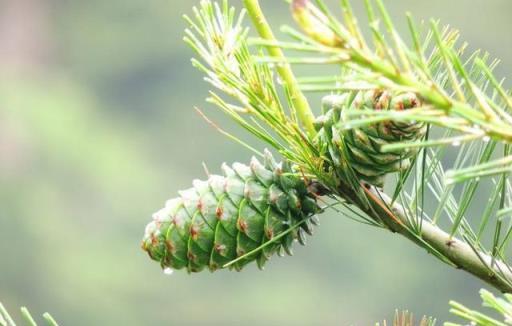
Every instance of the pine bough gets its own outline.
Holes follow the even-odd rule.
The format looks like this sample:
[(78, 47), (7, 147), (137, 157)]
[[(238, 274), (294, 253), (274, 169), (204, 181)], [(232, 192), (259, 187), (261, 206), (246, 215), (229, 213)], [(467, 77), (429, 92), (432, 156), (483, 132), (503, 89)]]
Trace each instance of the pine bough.
[[(512, 98), (493, 72), (498, 62), (482, 52), (466, 53), (466, 43), (460, 44), (457, 30), (441, 27), (437, 21), (419, 25), (408, 15), (411, 45), (407, 45), (395, 28), (381, 0), (365, 1), (372, 40), (365, 39), (348, 0), (341, 0), (342, 20), (338, 19), (322, 1), (289, 0), (299, 30), (284, 25), (281, 30), (287, 37), (286, 41), (277, 40), (264, 15), (257, 0), (244, 0), (245, 9), (239, 13), (225, 1), (219, 4), (204, 0), (186, 19), (190, 26), (186, 31), (185, 40), (197, 53), (191, 63), (205, 74), (205, 80), (213, 86), (208, 100), (251, 134), (264, 142), (282, 157), (283, 163), (277, 164), (268, 152), (262, 153), (218, 126), (199, 111), (213, 127), (264, 159), (263, 165), (256, 158), (248, 165), (223, 166), (224, 176), (210, 176), (207, 181), (195, 181), (193, 187), (167, 203), (146, 229), (142, 247), (162, 268), (185, 269), (189, 272), (197, 272), (207, 268), (212, 271), (227, 267), (237, 270), (255, 260), (261, 268), (273, 253), (291, 253), (292, 241), (303, 242), (317, 220), (315, 215), (332, 206), (340, 206), (347, 217), (403, 235), (442, 261), (472, 274), (503, 292), (512, 292), (512, 269), (506, 254), (512, 235), (512, 187), (508, 178), (512, 168)], [(331, 66), (334, 74), (296, 77), (291, 68), (297, 64)], [(315, 113), (305, 93), (324, 92), (320, 114)], [(484, 189), (492, 189), (485, 205), (474, 208), (475, 196)], [(258, 36), (254, 39), (243, 24), (245, 14), (250, 16)]]

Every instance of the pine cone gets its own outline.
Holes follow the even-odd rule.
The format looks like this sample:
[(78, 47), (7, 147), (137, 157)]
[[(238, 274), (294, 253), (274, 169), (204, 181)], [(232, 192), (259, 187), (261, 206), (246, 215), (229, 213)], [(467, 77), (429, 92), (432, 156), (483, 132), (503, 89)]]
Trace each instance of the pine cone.
[[(317, 223), (315, 215), (320, 209), (315, 200), (315, 194), (311, 193), (305, 181), (292, 171), (288, 164), (275, 162), (270, 153), (266, 152), (263, 166), (257, 159), (253, 158), (249, 166), (235, 162), (231, 168), (224, 164), (222, 168), (225, 176), (212, 175), (205, 181), (194, 180), (192, 189), (180, 192), (180, 196), (167, 202), (165, 208), (154, 214), (152, 222), (147, 225), (142, 246), (152, 259), (160, 262), (163, 268), (186, 269), (190, 272), (198, 272), (207, 267), (212, 271), (216, 270), (237, 258), (267, 244), (264, 248), (230, 266), (238, 271), (248, 263), (256, 260), (260, 269), (275, 252), (291, 254), (291, 246), (295, 238), (304, 243), (305, 232), (311, 233), (311, 223)], [(273, 239), (286, 231), (290, 232), (277, 240)]]
[(318, 139), (321, 145), (326, 144), (336, 169), (349, 169), (353, 170), (357, 178), (375, 186), (383, 187), (385, 175), (406, 170), (410, 167), (412, 158), (416, 155), (417, 151), (412, 149), (405, 149), (392, 152), (382, 152), (381, 149), (383, 145), (407, 141), (415, 141), (425, 136), (426, 127), (424, 123), (387, 121), (377, 123), (359, 128), (347, 128), (350, 122), (342, 118), (342, 111), (346, 108), (353, 109), (380, 110), (405, 110), (418, 107), (422, 104), (416, 94), (407, 92), (395, 93), (384, 91), (366, 91), (355, 93), (347, 93), (340, 95), (331, 95), (324, 98), (322, 103), (325, 114), (317, 119), (316, 124), (319, 134)]

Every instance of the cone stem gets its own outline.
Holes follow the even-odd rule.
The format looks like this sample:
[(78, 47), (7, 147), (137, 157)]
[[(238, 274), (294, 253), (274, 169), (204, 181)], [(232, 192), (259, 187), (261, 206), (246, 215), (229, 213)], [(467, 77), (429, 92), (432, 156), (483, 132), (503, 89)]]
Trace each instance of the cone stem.
[[(316, 133), (313, 123), (314, 121), (314, 117), (307, 99), (302, 92), (289, 64), (277, 64), (277, 71), (283, 81), (288, 88), (291, 98), (299, 119), (309, 135), (312, 136)], [(242, 0), (261, 38), (268, 41), (272, 44), (277, 42), (275, 37), (262, 11), (258, 0)], [(281, 48), (273, 46), (267, 46), (267, 50), (270, 56), (276, 58), (280, 62), (286, 62), (286, 58)]]

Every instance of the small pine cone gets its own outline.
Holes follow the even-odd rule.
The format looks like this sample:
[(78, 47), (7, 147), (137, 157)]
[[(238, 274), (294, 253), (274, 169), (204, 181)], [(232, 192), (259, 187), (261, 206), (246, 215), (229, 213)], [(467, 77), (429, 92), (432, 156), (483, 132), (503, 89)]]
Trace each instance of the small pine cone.
[(405, 110), (418, 107), (422, 104), (420, 100), (414, 93), (404, 92), (395, 93), (377, 90), (354, 93), (347, 93), (339, 95), (331, 95), (324, 98), (322, 102), (324, 114), (316, 120), (316, 124), (319, 134), (319, 141), (326, 144), (333, 159), (335, 168), (351, 168), (359, 179), (375, 186), (382, 187), (384, 183), (385, 175), (406, 170), (410, 167), (411, 161), (418, 151), (411, 149), (405, 149), (392, 152), (382, 152), (381, 149), (383, 145), (401, 142), (414, 141), (420, 139), (425, 135), (426, 127), (424, 123), (412, 122), (385, 121), (358, 128), (348, 128), (351, 121), (342, 119), (342, 111), (346, 108), (350, 109), (381, 110)]
[[(261, 269), (271, 255), (277, 252), (291, 254), (291, 246), (294, 240), (304, 243), (305, 233), (311, 233), (312, 224), (317, 222), (315, 215), (320, 209), (316, 202), (315, 196), (303, 179), (293, 172), (287, 163), (276, 163), (269, 152), (266, 152), (263, 166), (257, 159), (253, 158), (249, 166), (237, 163), (231, 167), (223, 165), (224, 176), (212, 175), (205, 181), (194, 180), (192, 189), (180, 192), (180, 197), (169, 200), (164, 208), (154, 214), (152, 222), (147, 225), (142, 246), (152, 259), (161, 263), (162, 268), (186, 269), (190, 272), (198, 272), (207, 267), (213, 271), (265, 244), (265, 247), (230, 266), (239, 271), (245, 265), (255, 260)], [(290, 232), (279, 239), (273, 239), (287, 231)]]

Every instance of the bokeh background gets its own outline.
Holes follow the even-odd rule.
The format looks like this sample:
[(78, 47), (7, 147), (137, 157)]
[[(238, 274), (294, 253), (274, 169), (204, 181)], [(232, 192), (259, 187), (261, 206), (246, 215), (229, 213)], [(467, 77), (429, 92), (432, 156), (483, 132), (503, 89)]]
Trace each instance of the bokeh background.
[[(391, 316), (396, 308), (449, 320), (447, 301), (454, 298), (474, 307), (481, 305), (476, 291), (485, 285), (463, 273), (445, 266), (404, 239), (387, 232), (355, 223), (334, 213), (322, 215), (322, 223), (307, 247), (297, 248), (294, 257), (274, 258), (263, 273), (253, 265), (241, 273), (224, 272), (190, 275), (179, 271), (168, 277), (138, 248), (144, 227), (152, 214), (180, 189), (189, 187), (193, 178), (204, 177), (203, 162), (215, 173), (223, 161), (247, 161), (251, 153), (212, 130), (192, 108), (198, 105), (227, 129), (241, 135), (241, 130), (204, 102), (208, 89), (201, 75), (188, 64), (192, 51), (181, 41), (185, 24), (180, 17), (199, 1), (168, 0), (0, 0), (0, 298), (10, 309), (27, 304), (36, 315), (48, 310), (64, 325), (368, 325)], [(505, 61), (497, 73), (502, 76), (512, 75), (511, 0), (395, 0), (387, 2), (399, 26), (405, 32), (404, 11), (409, 10), (418, 18), (436, 17), (460, 29), (473, 48), (482, 48)], [(289, 21), (288, 8), (283, 1), (261, 0), (274, 26)], [(357, 11), (361, 12), (361, 1), (354, 1)]]

